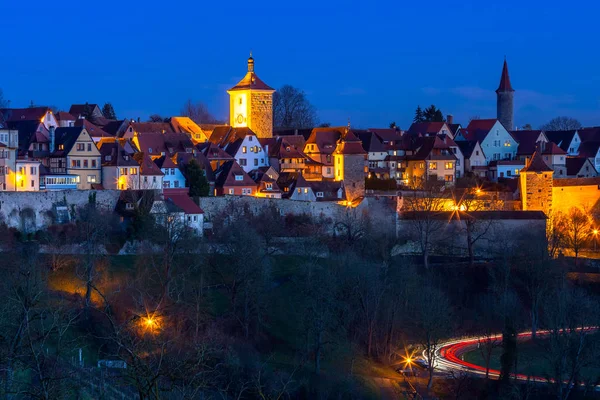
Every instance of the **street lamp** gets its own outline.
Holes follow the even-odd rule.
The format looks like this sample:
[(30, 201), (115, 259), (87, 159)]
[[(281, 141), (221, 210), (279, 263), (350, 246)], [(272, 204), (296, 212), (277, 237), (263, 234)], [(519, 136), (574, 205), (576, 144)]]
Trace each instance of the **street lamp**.
[(594, 238), (594, 252), (596, 252), (597, 248), (597, 238), (599, 231), (598, 229), (593, 229), (592, 234), (593, 232)]

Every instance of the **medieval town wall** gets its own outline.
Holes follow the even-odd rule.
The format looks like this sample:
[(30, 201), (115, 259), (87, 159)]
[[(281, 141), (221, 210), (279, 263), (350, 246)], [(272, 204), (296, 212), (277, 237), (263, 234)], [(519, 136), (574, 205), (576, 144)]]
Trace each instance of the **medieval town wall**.
[(95, 195), (96, 205), (113, 211), (121, 192), (116, 190), (103, 190), (99, 191), (87, 190), (71, 190), (69, 191), (25, 192), (0, 192), (0, 221), (4, 221), (8, 226), (22, 231), (29, 232), (41, 229), (53, 224), (58, 217), (58, 209), (61, 208), (67, 212), (72, 213), (74, 209), (90, 202), (90, 195)]
[[(579, 207), (589, 211), (593, 210), (599, 207), (600, 195), (600, 187), (598, 184), (590, 185), (556, 186), (559, 180), (555, 180), (555, 185), (552, 190), (553, 198), (553, 212), (557, 212), (568, 213), (571, 208), (575, 207)], [(576, 181), (576, 179), (568, 179), (571, 181)]]
[[(6, 223), (10, 227), (26, 232), (31, 232), (45, 228), (57, 222), (60, 211), (72, 215), (77, 208), (88, 203), (92, 194), (96, 195), (96, 204), (100, 207), (113, 211), (122, 192), (117, 190), (84, 191), (80, 190), (70, 191), (24, 192), (0, 192), (0, 220)], [(370, 198), (366, 198), (358, 207), (350, 209), (335, 202), (320, 202), (294, 201), (287, 199), (269, 199), (246, 196), (224, 196), (220, 197), (204, 197), (199, 199), (199, 205), (203, 209), (205, 221), (210, 222), (223, 213), (229, 213), (233, 210), (245, 210), (257, 214), (267, 207), (274, 206), (282, 216), (289, 214), (298, 215), (305, 214), (315, 218), (321, 218), (334, 220), (342, 217), (345, 212), (352, 209), (355, 214), (360, 215), (366, 212), (376, 225), (393, 227), (395, 223), (395, 213), (396, 205), (395, 200)]]

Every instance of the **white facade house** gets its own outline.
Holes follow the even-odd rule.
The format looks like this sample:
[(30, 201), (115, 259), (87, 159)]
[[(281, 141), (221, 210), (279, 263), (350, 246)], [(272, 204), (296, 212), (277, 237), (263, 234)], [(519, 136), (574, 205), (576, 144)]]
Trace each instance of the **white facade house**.
[(42, 122), (49, 131), (50, 127), (55, 127), (53, 128), (59, 127), (59, 123), (54, 115), (51, 110), (48, 110), (44, 116), (43, 117), (41, 122)]
[(495, 160), (514, 159), (516, 156), (518, 144), (510, 134), (499, 121), (496, 121), (492, 128), (481, 142), (481, 146), (485, 154), (487, 164), (488, 163)]
[(255, 135), (249, 134), (242, 139), (241, 143), (235, 142), (228, 145), (225, 149), (228, 153), (232, 155), (245, 172), (249, 172), (257, 168), (269, 166), (267, 153)]

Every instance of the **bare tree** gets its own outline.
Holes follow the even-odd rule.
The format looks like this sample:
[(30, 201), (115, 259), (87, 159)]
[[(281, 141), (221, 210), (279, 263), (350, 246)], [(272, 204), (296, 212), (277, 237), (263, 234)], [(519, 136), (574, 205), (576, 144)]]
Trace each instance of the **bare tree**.
[(81, 265), (82, 269), (78, 269), (78, 274), (86, 284), (84, 300), (84, 305), (87, 314), (92, 305), (92, 292), (96, 290), (94, 282), (97, 278), (96, 264), (103, 256), (105, 252), (105, 245), (108, 239), (110, 222), (112, 218), (112, 213), (106, 213), (97, 206), (95, 202), (95, 197), (90, 197), (89, 203), (79, 209), (78, 217), (76, 223), (77, 238), (80, 243), (82, 254)]
[(148, 118), (148, 122), (164, 122), (165, 119), (161, 116), (158, 114), (151, 114)]
[(294, 129), (312, 128), (319, 124), (314, 106), (309, 102), (304, 92), (290, 85), (285, 85), (275, 92), (273, 99), (274, 128)]
[(440, 218), (440, 214), (445, 210), (446, 199), (442, 195), (439, 185), (432, 184), (428, 184), (426, 190), (420, 191), (416, 190), (412, 192), (412, 196), (404, 198), (402, 213), (406, 213), (408, 217), (407, 223), (412, 238), (416, 238), (420, 247), (425, 269), (429, 269), (429, 255), (434, 243), (439, 239), (439, 235), (447, 225), (447, 221), (443, 218)]
[(540, 129), (546, 131), (558, 131), (573, 130), (579, 129), (583, 126), (577, 119), (565, 116), (560, 116), (552, 119), (548, 122), (540, 126)]
[(501, 328), (501, 304), (496, 294), (492, 291), (485, 294), (479, 303), (479, 317), (478, 319), (481, 324), (481, 336), (478, 342), (478, 349), (485, 363), (486, 375), (487, 380), (489, 377), (490, 364), (494, 349), (499, 348), (502, 342), (501, 335), (498, 334)]
[(437, 367), (437, 351), (445, 338), (451, 333), (451, 307), (447, 296), (428, 279), (424, 284), (421, 290), (418, 300), (415, 304), (415, 310), (414, 321), (417, 335), (424, 350), (428, 367), (429, 376), (427, 389), (431, 389), (433, 382), (434, 371)]
[(546, 235), (548, 246), (548, 254), (550, 258), (555, 258), (562, 249), (566, 246), (565, 227), (565, 219), (563, 214), (559, 212), (551, 212), (548, 218), (546, 226)]
[(557, 400), (566, 400), (577, 385), (584, 383), (595, 383), (596, 378), (591, 382), (584, 382), (583, 369), (598, 358), (600, 348), (597, 336), (589, 327), (598, 325), (599, 310), (597, 301), (592, 299), (580, 289), (572, 289), (566, 282), (546, 296), (544, 315), (544, 325), (548, 332), (548, 338), (544, 343), (544, 353), (550, 366)]
[(566, 245), (574, 252), (576, 262), (578, 261), (578, 257), (581, 250), (592, 234), (592, 222), (588, 213), (580, 208), (574, 207), (570, 209), (568, 214), (564, 216), (562, 227)]
[(207, 107), (204, 103), (200, 102), (195, 103), (190, 99), (188, 99), (181, 110), (181, 115), (187, 117), (188, 117), (198, 124), (205, 124), (218, 123), (217, 119), (210, 113)]

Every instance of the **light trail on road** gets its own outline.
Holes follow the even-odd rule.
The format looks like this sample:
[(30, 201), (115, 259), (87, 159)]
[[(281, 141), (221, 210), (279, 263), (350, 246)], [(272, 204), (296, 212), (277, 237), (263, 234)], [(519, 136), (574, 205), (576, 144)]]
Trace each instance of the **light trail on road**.
[[(457, 371), (467, 372), (476, 375), (485, 377), (486, 373), (486, 367), (467, 362), (461, 359), (462, 355), (476, 349), (486, 341), (491, 340), (501, 342), (502, 338), (501, 333), (491, 337), (481, 337), (461, 339), (457, 339), (444, 343), (436, 352), (436, 368), (446, 372)], [(511, 377), (521, 380), (548, 383), (548, 379), (546, 378), (521, 374), (511, 374)], [(531, 339), (531, 332), (525, 332), (517, 335), (517, 341), (525, 341)], [(500, 375), (500, 370), (489, 369), (489, 376), (497, 379)], [(579, 329), (591, 332), (597, 331), (599, 327), (587, 327)], [(547, 336), (550, 332), (542, 330), (537, 332), (537, 335), (541, 337)]]

